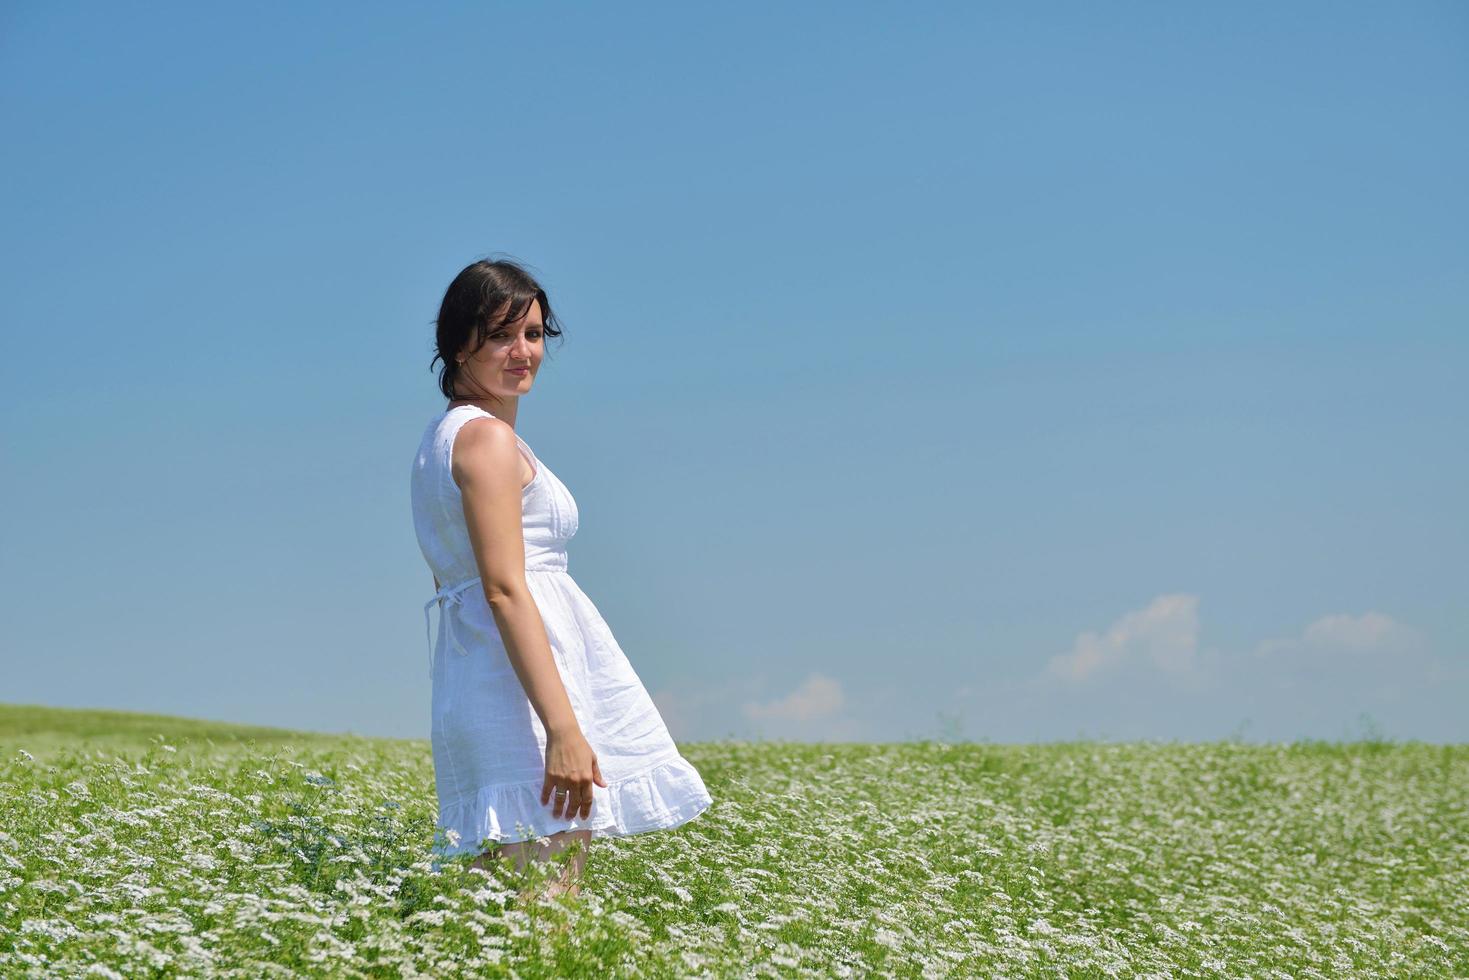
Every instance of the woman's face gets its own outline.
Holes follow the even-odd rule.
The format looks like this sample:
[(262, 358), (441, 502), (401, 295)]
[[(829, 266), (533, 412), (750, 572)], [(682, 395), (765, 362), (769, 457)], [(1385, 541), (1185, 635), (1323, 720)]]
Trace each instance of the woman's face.
[(479, 350), (471, 354), (466, 351), (460, 355), (466, 384), (456, 386), (462, 397), (482, 397), (481, 392), (496, 397), (515, 397), (529, 392), (544, 353), (542, 311), (538, 300), (533, 300), (519, 321), (490, 328), (487, 340)]

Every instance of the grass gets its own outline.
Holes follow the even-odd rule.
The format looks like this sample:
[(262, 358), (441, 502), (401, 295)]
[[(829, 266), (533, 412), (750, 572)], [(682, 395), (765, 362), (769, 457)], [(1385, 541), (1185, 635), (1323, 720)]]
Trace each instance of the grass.
[(1469, 748), (1383, 741), (1281, 744), (816, 744), (732, 741), (681, 745), (708, 784), (715, 806), (678, 830), (594, 841), (581, 897), (525, 901), (510, 870), (490, 874), (428, 859), (436, 812), (428, 743), (311, 734), (158, 716), (0, 705), (0, 976), (574, 976), (1449, 977), (1469, 974)]

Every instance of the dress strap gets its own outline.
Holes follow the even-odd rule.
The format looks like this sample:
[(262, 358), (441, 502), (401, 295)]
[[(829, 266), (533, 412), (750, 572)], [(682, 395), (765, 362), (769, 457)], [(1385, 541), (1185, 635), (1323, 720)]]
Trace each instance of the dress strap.
[(481, 582), (479, 576), (468, 580), (440, 588), (424, 607), (426, 638), (428, 643), (429, 665), (429, 674), (432, 679), (435, 648), (431, 632), (430, 610), (437, 604), (440, 608), (440, 633), (447, 633), (448, 643), (462, 655), (467, 656), (467, 652), (454, 634), (453, 625), (454, 616), (450, 615), (447, 606), (462, 605), (464, 592), (470, 587)]

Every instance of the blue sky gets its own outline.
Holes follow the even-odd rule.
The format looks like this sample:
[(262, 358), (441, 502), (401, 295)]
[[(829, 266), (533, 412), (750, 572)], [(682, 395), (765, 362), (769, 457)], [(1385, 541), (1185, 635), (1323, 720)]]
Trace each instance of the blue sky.
[(0, 402), (6, 480), (0, 483), (0, 701), (128, 709), (365, 734), (426, 738), (430, 697), (421, 604), (433, 593), (408, 511), (408, 466), (426, 424), (444, 407), (429, 369), (436, 304), (455, 272), (478, 257), (514, 257), (540, 275), (567, 327), (519, 410), (518, 430), (578, 497), (570, 570), (600, 608), (678, 739), (1340, 738), (1375, 731), (1397, 738), (1469, 740), (1469, 453), (1469, 276), (1468, 10), (1460, 3), (783, 5), (321, 5), (310, 8), (9, 4), (0, 11), (0, 125), (4, 125)]

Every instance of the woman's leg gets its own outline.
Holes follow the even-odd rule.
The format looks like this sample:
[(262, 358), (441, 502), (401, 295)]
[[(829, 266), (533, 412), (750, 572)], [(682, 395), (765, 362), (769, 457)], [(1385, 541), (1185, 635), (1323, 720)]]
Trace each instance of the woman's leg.
[(524, 871), (531, 861), (545, 861), (569, 847), (574, 843), (581, 843), (577, 853), (573, 855), (559, 879), (548, 888), (549, 894), (554, 895), (564, 892), (573, 895), (578, 894), (591, 834), (591, 830), (562, 831), (548, 836), (548, 843), (542, 846), (534, 839), (521, 842), (506, 843), (483, 853), (471, 862), (471, 866), (488, 870), (488, 863), (498, 858), (513, 858), (518, 871)]

